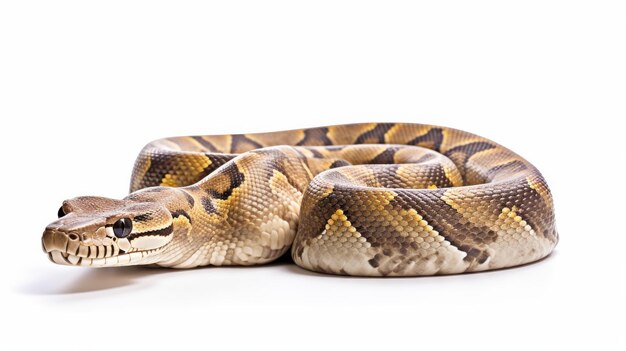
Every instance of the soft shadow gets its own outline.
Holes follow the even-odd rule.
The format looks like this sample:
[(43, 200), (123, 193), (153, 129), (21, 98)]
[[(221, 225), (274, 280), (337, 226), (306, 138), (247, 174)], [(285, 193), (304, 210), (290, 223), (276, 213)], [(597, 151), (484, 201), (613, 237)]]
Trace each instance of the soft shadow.
[(64, 267), (52, 274), (48, 272), (34, 278), (32, 282), (26, 284), (19, 289), (22, 293), (34, 295), (63, 295), (87, 293), (129, 287), (138, 287), (145, 288), (155, 281), (149, 278), (159, 275), (182, 274), (190, 271), (218, 269), (259, 269), (295, 265), (288, 255), (284, 255), (278, 259), (268, 264), (256, 266), (243, 266), (201, 267), (183, 270), (153, 266), (138, 266), (98, 268)]
[[(21, 292), (33, 295), (66, 295), (87, 293), (131, 287), (138, 288), (148, 288), (155, 280), (149, 279), (158, 276), (173, 274), (184, 274), (185, 270), (156, 267), (140, 266), (132, 266), (130, 267), (102, 268), (82, 268), (70, 267), (53, 274), (46, 274), (35, 278), (35, 281), (22, 287)], [(280, 269), (295, 274), (321, 278), (347, 280), (373, 280), (378, 279), (382, 277), (360, 277), (326, 274), (309, 271), (295, 265), (293, 261), (289, 255), (285, 255), (275, 261), (264, 265), (256, 266), (249, 266), (199, 267), (191, 270), (231, 269), (235, 270), (264, 269)], [(512, 272), (522, 269), (526, 270), (537, 269), (555, 258), (557, 251), (546, 257), (533, 263), (490, 271), (436, 276), (410, 277), (392, 277), (396, 279), (418, 280), (429, 279), (442, 279), (446, 277), (453, 279), (467, 279), (489, 277), (507, 272)]]
[(34, 282), (22, 287), (22, 292), (35, 295), (54, 295), (77, 294), (120, 288), (141, 284), (146, 284), (145, 279), (152, 276), (175, 272), (175, 270), (162, 268), (144, 267), (140, 267), (92, 268), (78, 268), (84, 272), (77, 272), (69, 277), (68, 271), (64, 270), (56, 274), (37, 277)]

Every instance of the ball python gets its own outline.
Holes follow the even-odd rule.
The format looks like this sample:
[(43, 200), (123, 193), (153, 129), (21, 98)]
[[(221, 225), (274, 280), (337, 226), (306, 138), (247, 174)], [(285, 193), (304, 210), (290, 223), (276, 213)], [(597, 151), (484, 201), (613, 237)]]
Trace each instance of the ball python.
[(341, 275), (366, 276), (415, 276), (449, 274), (490, 270), (526, 264), (548, 256), (558, 242), (552, 195), (544, 178), (534, 166), (512, 151), (488, 139), (460, 130), (430, 125), (393, 123), (364, 123), (265, 133), (174, 137), (157, 140), (147, 144), (139, 154), (133, 169), (129, 195), (122, 200), (91, 196), (77, 197), (63, 202), (56, 221), (47, 226), (42, 237), (43, 250), (57, 264), (93, 267), (145, 265), (179, 268), (231, 265), (255, 265), (271, 262), (290, 250), (294, 263), (308, 270)]

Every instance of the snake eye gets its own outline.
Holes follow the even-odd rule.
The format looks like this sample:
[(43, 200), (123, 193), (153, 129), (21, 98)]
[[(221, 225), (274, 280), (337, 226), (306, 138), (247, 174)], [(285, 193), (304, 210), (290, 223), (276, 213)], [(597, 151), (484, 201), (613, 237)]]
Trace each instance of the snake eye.
[(57, 215), (58, 213), (58, 218), (60, 218), (66, 215), (65, 211), (64, 210), (62, 205), (59, 209)]
[(118, 220), (113, 224), (113, 232), (117, 238), (123, 238), (127, 236), (131, 233), (132, 229), (132, 221), (127, 218), (123, 218)]

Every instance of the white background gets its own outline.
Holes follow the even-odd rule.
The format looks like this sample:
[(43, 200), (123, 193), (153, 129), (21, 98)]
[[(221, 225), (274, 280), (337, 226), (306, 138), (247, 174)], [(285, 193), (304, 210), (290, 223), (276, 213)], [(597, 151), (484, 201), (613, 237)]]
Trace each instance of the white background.
[[(111, 350), (150, 345), (155, 349), (197, 345), (192, 349), (338, 349), (423, 349), (430, 346), (454, 349), (526, 349), (533, 347), (602, 345), (601, 349), (624, 349), (625, 302), (624, 129), (618, 122), (626, 117), (626, 11), (623, 2), (615, 1), (379, 1), (235, 1), (123, 1), (4, 1), (0, 6), (0, 80), (2, 232), (0, 243), (2, 344), (40, 344), (48, 349)], [(344, 278), (309, 273), (288, 262), (253, 268), (209, 268), (185, 271), (132, 268), (94, 270), (53, 265), (40, 250), (40, 236), (46, 224), (54, 220), (61, 200), (80, 195), (125, 196), (135, 155), (151, 139), (174, 135), (257, 132), (362, 121), (400, 121), (438, 124), (467, 130), (504, 144), (533, 162), (545, 175), (554, 192), (561, 242), (552, 256), (537, 264), (502, 271), (458, 276), (397, 279)]]

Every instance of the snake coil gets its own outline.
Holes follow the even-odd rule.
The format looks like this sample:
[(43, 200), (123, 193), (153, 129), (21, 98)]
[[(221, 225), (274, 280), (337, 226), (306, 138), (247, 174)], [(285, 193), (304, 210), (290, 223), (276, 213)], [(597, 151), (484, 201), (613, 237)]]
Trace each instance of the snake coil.
[(59, 219), (47, 226), (42, 239), (44, 250), (54, 263), (95, 267), (153, 264), (166, 267), (185, 268), (210, 265), (253, 265), (273, 261), (289, 249), (296, 264), (309, 270), (335, 274), (369, 276), (410, 276), (461, 273), (510, 267), (536, 261), (548, 255), (558, 242), (552, 196), (544, 178), (534, 166), (513, 152), (485, 138), (455, 129), (428, 125), (391, 123), (368, 123), (254, 134), (175, 137), (150, 142), (141, 152), (134, 167), (129, 195), (121, 200), (90, 196), (66, 200), (59, 211)]

